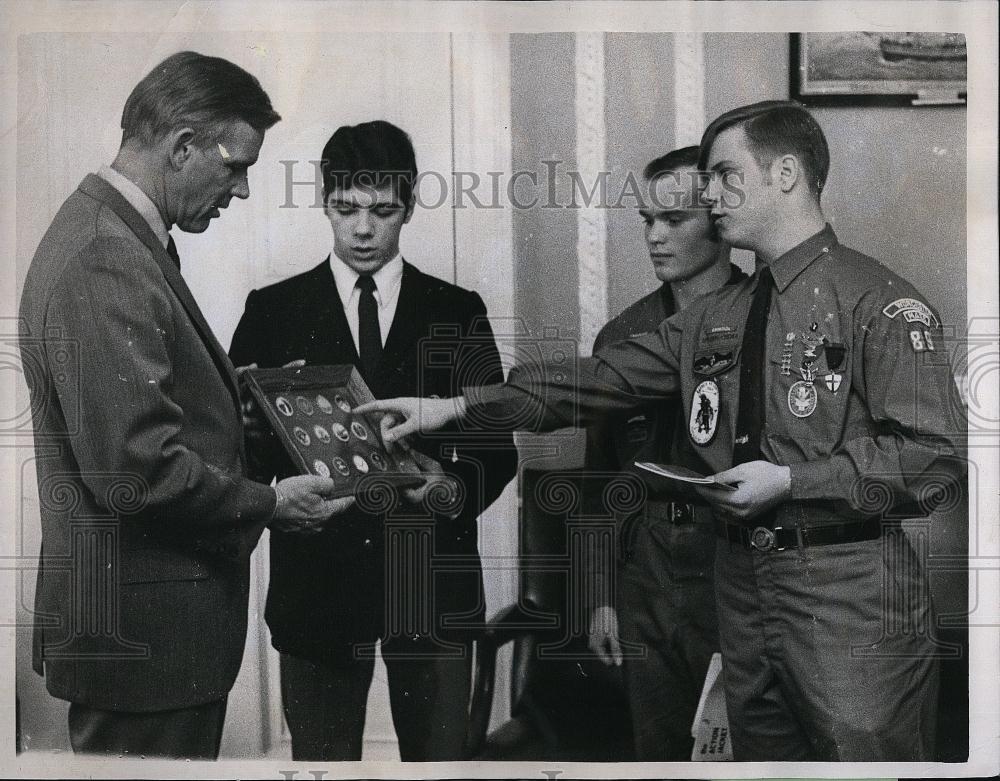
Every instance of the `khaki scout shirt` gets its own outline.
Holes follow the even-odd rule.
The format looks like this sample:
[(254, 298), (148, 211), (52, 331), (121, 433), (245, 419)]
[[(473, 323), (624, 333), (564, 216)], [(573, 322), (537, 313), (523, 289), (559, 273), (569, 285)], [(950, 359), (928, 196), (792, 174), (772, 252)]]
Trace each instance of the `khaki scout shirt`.
[[(771, 263), (774, 284), (767, 328), (764, 379), (766, 419), (760, 448), (768, 462), (791, 466), (791, 498), (777, 509), (776, 525), (812, 525), (898, 513), (907, 516), (931, 511), (965, 470), (960, 458), (967, 424), (949, 364), (938, 316), (910, 284), (872, 259), (840, 244), (829, 226)], [(591, 421), (610, 410), (626, 410), (680, 393), (690, 442), (711, 472), (731, 467), (739, 394), (739, 362), (744, 328), (757, 281), (755, 276), (702, 298), (663, 323), (655, 332), (612, 344), (589, 359), (580, 359), (576, 373), (532, 372), (514, 370), (505, 385), (466, 389), (470, 417), (482, 422), (523, 409), (540, 410), (540, 427), (553, 428)]]

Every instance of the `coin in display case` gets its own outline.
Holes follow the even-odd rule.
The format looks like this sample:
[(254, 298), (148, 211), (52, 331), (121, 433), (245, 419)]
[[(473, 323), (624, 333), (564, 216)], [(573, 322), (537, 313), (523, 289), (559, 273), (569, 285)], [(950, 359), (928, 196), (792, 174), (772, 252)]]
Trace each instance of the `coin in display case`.
[(307, 432), (300, 427), (296, 426), (293, 430), (293, 434), (303, 447), (309, 447), (311, 440)]
[(303, 414), (310, 416), (314, 414), (314, 408), (311, 402), (303, 396), (298, 396), (296, 399), (296, 405)]
[(313, 461), (313, 471), (318, 475), (324, 477), (329, 477), (331, 473), (328, 467), (322, 460), (317, 459)]
[(349, 440), (350, 436), (346, 428), (342, 425), (338, 423), (333, 423), (331, 426), (331, 430), (338, 440), (345, 442)]
[(294, 411), (287, 399), (282, 396), (278, 396), (275, 400), (275, 406), (278, 410), (280, 412), (287, 417), (291, 417), (294, 413)]
[(381, 471), (385, 471), (389, 468), (385, 460), (378, 451), (371, 451), (369, 454), (369, 458), (374, 465)]
[(351, 423), (351, 430), (358, 439), (367, 440), (368, 436), (368, 432), (364, 425), (356, 420)]
[(343, 459), (336, 455), (333, 459), (333, 464), (335, 468), (339, 473), (345, 477), (349, 475), (350, 470), (347, 464)]
[(364, 474), (368, 473), (370, 468), (366, 460), (359, 454), (355, 454), (352, 459), (354, 465), (356, 469), (360, 472)]
[(345, 412), (349, 413), (353, 410), (350, 404), (342, 395), (338, 394), (335, 397), (335, 402), (339, 408)]
[(314, 436), (321, 442), (324, 444), (329, 444), (331, 440), (330, 434), (328, 432), (323, 426), (315, 425), (313, 429)]
[(326, 414), (332, 414), (333, 408), (331, 404), (326, 397), (320, 394), (316, 396), (315, 402), (322, 412)]

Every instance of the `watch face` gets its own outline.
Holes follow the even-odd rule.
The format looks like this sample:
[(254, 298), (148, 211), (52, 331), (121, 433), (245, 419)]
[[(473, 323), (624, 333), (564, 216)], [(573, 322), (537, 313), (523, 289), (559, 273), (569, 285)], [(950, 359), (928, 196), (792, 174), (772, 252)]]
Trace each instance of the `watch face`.
[(330, 471), (327, 465), (322, 460), (316, 459), (312, 464), (314, 473), (323, 477), (330, 477)]
[(325, 414), (332, 414), (333, 408), (331, 404), (325, 396), (321, 395), (317, 395), (315, 401), (317, 407)]
[(345, 442), (349, 441), (350, 435), (345, 427), (338, 423), (332, 423), (331, 429), (338, 440)]
[(356, 437), (362, 440), (367, 440), (368, 436), (368, 432), (365, 426), (358, 421), (353, 421), (351, 424), (351, 430)]
[(352, 408), (348, 401), (340, 394), (335, 394), (335, 402), (340, 409), (345, 412), (350, 413)]
[(363, 474), (367, 474), (369, 471), (369, 466), (366, 460), (359, 454), (355, 454), (352, 459), (354, 465), (357, 470)]
[(311, 402), (303, 396), (298, 396), (296, 399), (296, 405), (303, 414), (310, 416), (314, 414), (314, 408)]
[(275, 406), (281, 414), (287, 417), (291, 417), (294, 413), (292, 406), (286, 398), (282, 396), (278, 396), (275, 400)]
[(329, 444), (331, 440), (330, 434), (328, 432), (322, 425), (315, 425), (313, 429), (314, 436), (321, 442), (324, 444)]

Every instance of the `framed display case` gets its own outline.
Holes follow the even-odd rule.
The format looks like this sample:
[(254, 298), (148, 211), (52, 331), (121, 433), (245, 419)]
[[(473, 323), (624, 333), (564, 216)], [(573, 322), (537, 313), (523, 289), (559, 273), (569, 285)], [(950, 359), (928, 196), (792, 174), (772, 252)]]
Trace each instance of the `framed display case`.
[(376, 486), (402, 488), (419, 486), (425, 481), (412, 458), (406, 452), (388, 452), (382, 439), (377, 417), (355, 414), (355, 407), (375, 399), (355, 367), (349, 365), (264, 369), (250, 369), (243, 374), (245, 382), (289, 456), (302, 474), (314, 474), (335, 479), (337, 496), (349, 496)]

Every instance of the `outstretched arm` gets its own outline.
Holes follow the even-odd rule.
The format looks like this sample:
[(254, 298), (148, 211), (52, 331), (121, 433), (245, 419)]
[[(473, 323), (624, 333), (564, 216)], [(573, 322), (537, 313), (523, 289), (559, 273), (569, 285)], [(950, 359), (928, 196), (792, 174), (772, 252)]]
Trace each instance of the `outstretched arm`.
[(678, 363), (680, 328), (672, 317), (655, 332), (615, 343), (591, 358), (580, 359), (575, 368), (528, 365), (513, 369), (506, 383), (465, 389), (463, 395), (450, 399), (395, 398), (375, 401), (357, 408), (359, 413), (390, 413), (382, 424), (383, 436), (389, 444), (417, 432), (431, 432), (465, 418), (486, 429), (546, 431), (568, 426), (587, 425), (611, 411), (632, 409), (679, 393)]

